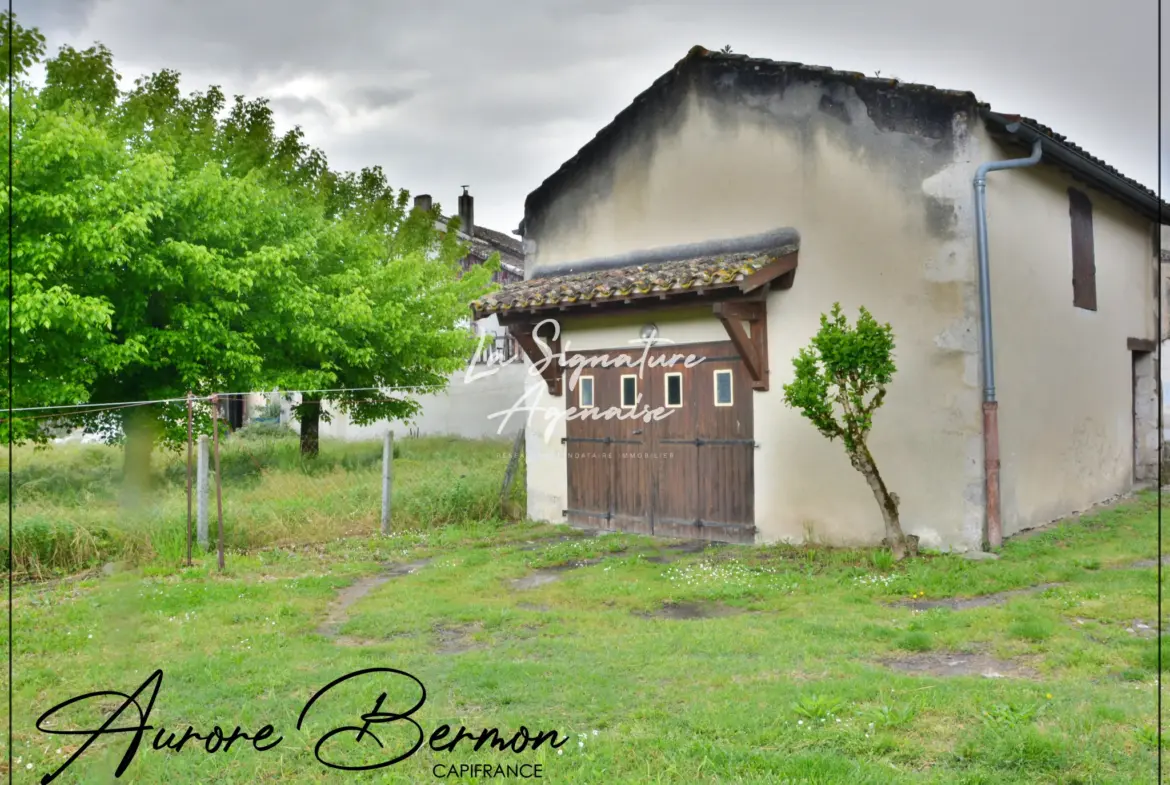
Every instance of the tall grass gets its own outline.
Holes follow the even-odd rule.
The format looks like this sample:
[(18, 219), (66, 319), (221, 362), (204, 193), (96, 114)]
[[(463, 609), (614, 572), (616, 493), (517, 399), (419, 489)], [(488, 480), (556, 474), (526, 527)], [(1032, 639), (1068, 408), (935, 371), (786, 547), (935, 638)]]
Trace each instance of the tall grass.
[[(15, 574), (23, 578), (41, 578), (88, 569), (113, 560), (138, 564), (157, 559), (179, 561), (186, 550), (186, 453), (157, 451), (153, 457), (151, 498), (135, 509), (126, 508), (122, 501), (122, 450), (116, 446), (71, 444), (42, 449), (18, 448), (13, 455), (14, 522), (12, 554)], [(317, 459), (302, 459), (296, 435), (276, 429), (245, 429), (220, 444), (225, 547), (236, 550), (283, 543), (323, 541), (349, 535), (374, 534), (380, 525), (382, 443), (323, 440)], [(475, 441), (443, 437), (397, 440), (393, 468), (392, 525), (394, 529), (433, 528), (455, 523), (497, 519), (524, 510), (524, 482), (518, 481), (503, 511), (498, 496), (511, 444), (493, 440)], [(211, 485), (209, 525), (213, 545), (216, 537), (215, 485)], [(7, 502), (6, 482), (0, 495)]]

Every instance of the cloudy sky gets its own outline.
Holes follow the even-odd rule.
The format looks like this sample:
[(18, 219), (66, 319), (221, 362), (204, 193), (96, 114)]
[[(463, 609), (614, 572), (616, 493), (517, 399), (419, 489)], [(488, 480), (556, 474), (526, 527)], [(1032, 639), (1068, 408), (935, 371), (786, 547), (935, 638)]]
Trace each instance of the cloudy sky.
[[(166, 67), (180, 70), (186, 91), (219, 83), (227, 93), (269, 97), (281, 127), (299, 124), (337, 168), (381, 165), (396, 186), (431, 194), (452, 212), (460, 186), (467, 183), (476, 197), (476, 223), (510, 233), (522, 218), (524, 197), (695, 43), (778, 60), (799, 61), (972, 91), (999, 111), (1033, 116), (1151, 188), (1158, 180), (1158, 0), (776, 0), (701, 2), (694, 0), (330, 0), (14, 0), (18, 20), (42, 28), (51, 53), (64, 42), (82, 48), (100, 40), (111, 49), (127, 87), (135, 77)], [(1165, 148), (1170, 152), (1170, 105), (1163, 108)], [(1164, 36), (1170, 48), (1170, 0), (1165, 2)], [(1162, 69), (1170, 92), (1169, 55)], [(1170, 187), (1170, 167), (1162, 164), (1163, 180)]]

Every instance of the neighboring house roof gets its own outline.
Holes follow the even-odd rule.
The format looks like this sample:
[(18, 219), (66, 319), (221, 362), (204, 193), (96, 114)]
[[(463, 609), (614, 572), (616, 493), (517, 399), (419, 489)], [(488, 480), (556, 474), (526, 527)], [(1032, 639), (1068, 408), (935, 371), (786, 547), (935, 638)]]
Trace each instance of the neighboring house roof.
[[(559, 265), (529, 280), (513, 283), (472, 303), (477, 317), (509, 311), (552, 308), (620, 301), (652, 296), (658, 297), (683, 293), (708, 293), (717, 290), (743, 286), (746, 281), (783, 259), (790, 260), (783, 270), (778, 268), (773, 272), (790, 272), (796, 264), (793, 255), (799, 250), (799, 234), (793, 229), (782, 229), (760, 235), (655, 249), (617, 256)], [(761, 286), (773, 279), (772, 271), (765, 271), (757, 280)]]
[[(501, 267), (523, 277), (525, 267), (523, 247), (519, 241), (503, 233), (477, 225), (474, 228), (474, 235), (470, 240), (464, 232), (459, 232), (460, 238), (471, 245), (470, 255), (481, 261), (485, 261), (494, 253), (499, 252)], [(441, 221), (444, 229), (450, 219), (442, 216)]]
[(523, 250), (522, 243), (513, 237), (503, 233), (480, 226), (475, 226), (475, 233), (476, 238), (482, 239), (498, 248), (503, 252), (507, 252), (512, 256), (522, 260), (524, 255)]
[(591, 163), (595, 153), (606, 146), (623, 127), (639, 118), (665, 91), (693, 69), (705, 64), (717, 64), (725, 67), (773, 74), (780, 78), (777, 84), (785, 84), (791, 77), (848, 81), (860, 92), (898, 105), (911, 101), (933, 101), (974, 108), (996, 132), (1013, 137), (1029, 146), (1037, 139), (1041, 139), (1045, 161), (1063, 166), (1090, 180), (1098, 187), (1159, 222), (1170, 222), (1170, 205), (1160, 201), (1155, 192), (1091, 155), (1048, 127), (1028, 118), (992, 112), (989, 105), (978, 100), (973, 93), (942, 88), (793, 62), (783, 62), (737, 54), (726, 54), (695, 46), (669, 71), (657, 79), (587, 143), (526, 198), (526, 215), (546, 200), (553, 191)]

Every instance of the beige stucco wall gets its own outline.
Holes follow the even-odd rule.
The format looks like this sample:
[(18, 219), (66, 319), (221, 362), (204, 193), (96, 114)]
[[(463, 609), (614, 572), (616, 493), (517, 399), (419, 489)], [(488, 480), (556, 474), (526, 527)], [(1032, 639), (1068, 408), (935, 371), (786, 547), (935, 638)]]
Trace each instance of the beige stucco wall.
[[(1134, 468), (1132, 358), (1127, 338), (1156, 339), (1157, 270), (1151, 223), (1102, 193), (1079, 183), (1050, 166), (1032, 169), (990, 173), (988, 180), (988, 223), (1001, 440), (1001, 491), (1005, 535), (1083, 509), (1132, 487)], [(1086, 191), (1092, 203), (1098, 308), (1095, 312), (1073, 307), (1071, 239), (1068, 187)], [(997, 146), (980, 130), (978, 140), (990, 159), (1019, 156)], [(1146, 449), (1156, 448), (1156, 426), (1143, 436)], [(1153, 396), (1152, 375), (1140, 391), (1144, 399)]]
[[(901, 496), (905, 530), (919, 535), (926, 546), (978, 547), (983, 513), (979, 496), (980, 429), (973, 252), (968, 174), (902, 134), (875, 128), (865, 107), (850, 97), (851, 126), (815, 113), (819, 91), (791, 86), (782, 106), (765, 113), (690, 98), (681, 122), (646, 144), (629, 150), (606, 167), (611, 183), (583, 181), (560, 196), (529, 238), (532, 270), (559, 261), (608, 255), (643, 248), (743, 235), (791, 225), (802, 234), (800, 261), (793, 288), (769, 296), (770, 391), (753, 393), (758, 452), (755, 473), (756, 522), (762, 541), (811, 539), (833, 543), (875, 543), (883, 537), (880, 513), (865, 480), (849, 464), (841, 444), (829, 442), (782, 401), (782, 385), (792, 378), (791, 358), (816, 331), (820, 314), (839, 300), (852, 317), (862, 304), (895, 329), (899, 370), (874, 429), (870, 446), (891, 488)], [(537, 519), (561, 520), (565, 491), (562, 430), (545, 446), (529, 435), (529, 513)], [(564, 336), (579, 348), (600, 348), (636, 337), (645, 316), (625, 322), (567, 322)], [(717, 321), (706, 315), (684, 326), (657, 319), (663, 337), (681, 342), (725, 337)], [(953, 141), (961, 150), (965, 144), (964, 124), (957, 121)]]

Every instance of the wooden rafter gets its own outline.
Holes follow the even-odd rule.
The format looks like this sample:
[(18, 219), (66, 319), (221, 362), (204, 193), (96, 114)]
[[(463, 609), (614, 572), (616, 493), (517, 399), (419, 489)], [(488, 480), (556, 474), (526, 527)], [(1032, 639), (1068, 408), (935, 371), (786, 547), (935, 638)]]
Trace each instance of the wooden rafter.
[(790, 289), (793, 283), (798, 260), (798, 252), (793, 252), (770, 263), (751, 275), (746, 277), (740, 284), (741, 291), (746, 294), (770, 284), (772, 288), (781, 289)]
[[(769, 373), (767, 339), (767, 318), (766, 299), (754, 299), (749, 301), (734, 301), (718, 302), (713, 305), (714, 316), (719, 319), (744, 363), (750, 377), (753, 389), (764, 391), (769, 390)], [(744, 329), (744, 321), (748, 324), (750, 331)]]
[(563, 395), (563, 378), (564, 368), (560, 359), (561, 351), (560, 335), (550, 340), (542, 338), (553, 355), (551, 359), (546, 357), (545, 351), (538, 345), (533, 333), (535, 325), (530, 322), (509, 325), (508, 330), (533, 365), (540, 368), (541, 375), (547, 385), (549, 394), (556, 397)]

